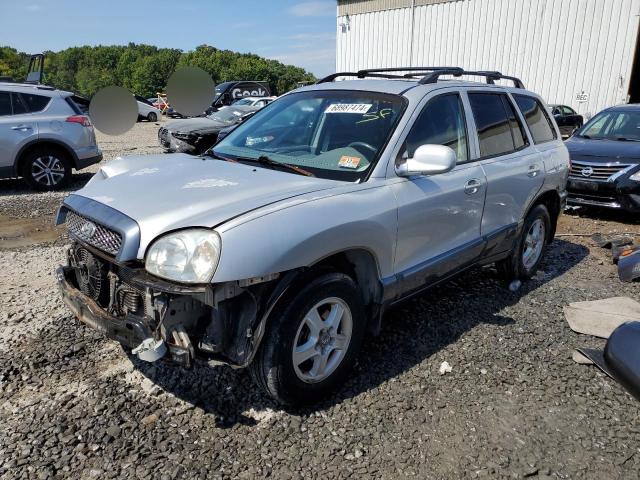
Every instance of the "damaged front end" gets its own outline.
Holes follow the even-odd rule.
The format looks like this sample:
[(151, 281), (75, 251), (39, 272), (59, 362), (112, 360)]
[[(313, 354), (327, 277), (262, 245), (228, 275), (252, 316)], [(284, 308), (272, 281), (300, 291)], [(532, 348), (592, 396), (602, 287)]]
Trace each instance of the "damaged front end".
[(109, 255), (75, 238), (68, 252), (67, 266), (60, 266), (56, 272), (57, 281), (65, 302), (79, 320), (122, 344), (145, 361), (170, 360), (185, 367), (191, 366), (196, 359), (221, 361), (236, 367), (245, 367), (251, 362), (260, 342), (267, 317), (275, 303), (285, 290), (288, 282), (277, 282), (277, 275), (243, 282), (236, 282), (213, 285), (184, 285), (159, 279), (148, 274), (144, 268), (135, 262), (120, 263)]

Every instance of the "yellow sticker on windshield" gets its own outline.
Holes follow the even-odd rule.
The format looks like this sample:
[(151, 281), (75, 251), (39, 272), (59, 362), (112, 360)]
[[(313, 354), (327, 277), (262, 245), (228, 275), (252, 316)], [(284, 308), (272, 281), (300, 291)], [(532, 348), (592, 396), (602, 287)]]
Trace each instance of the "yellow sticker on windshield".
[(347, 156), (345, 155), (340, 158), (339, 162), (339, 166), (341, 167), (353, 169), (359, 168), (358, 167), (361, 161), (360, 157), (351, 156)]

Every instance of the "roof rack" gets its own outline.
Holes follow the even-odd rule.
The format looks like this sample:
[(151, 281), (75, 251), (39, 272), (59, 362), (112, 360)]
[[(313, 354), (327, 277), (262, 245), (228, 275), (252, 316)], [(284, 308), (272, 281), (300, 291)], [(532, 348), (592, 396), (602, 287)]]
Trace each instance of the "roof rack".
[[(420, 78), (419, 83), (424, 85), (436, 83), (442, 75), (451, 75), (457, 77), (465, 75), (486, 77), (486, 84), (495, 84), (495, 81), (501, 79), (513, 81), (516, 88), (525, 89), (524, 84), (519, 78), (505, 75), (496, 71), (468, 71), (458, 67), (395, 67), (389, 68), (366, 69), (355, 72), (340, 72), (332, 74), (319, 80), (316, 84), (332, 82), (341, 77), (374, 78), (399, 79), (413, 79)], [(408, 72), (403, 75), (397, 75), (402, 72)]]

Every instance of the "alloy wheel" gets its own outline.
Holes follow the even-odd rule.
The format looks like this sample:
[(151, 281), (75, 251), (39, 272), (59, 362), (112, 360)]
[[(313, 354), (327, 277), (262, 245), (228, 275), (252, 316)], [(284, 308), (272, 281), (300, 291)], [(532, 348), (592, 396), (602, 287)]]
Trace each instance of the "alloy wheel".
[(317, 383), (329, 377), (338, 367), (344, 359), (351, 340), (353, 329), (353, 320), (351, 312), (347, 304), (341, 298), (331, 297), (323, 300), (315, 304), (304, 317), (294, 338), (292, 357), (295, 372), (299, 379), (306, 383)]
[(525, 268), (529, 270), (537, 263), (541, 256), (545, 241), (546, 232), (544, 222), (542, 219), (539, 218), (534, 221), (526, 235), (522, 257), (522, 262)]
[(39, 184), (49, 187), (58, 185), (65, 178), (65, 169), (62, 161), (56, 157), (51, 155), (37, 157), (32, 163), (31, 168), (31, 176)]

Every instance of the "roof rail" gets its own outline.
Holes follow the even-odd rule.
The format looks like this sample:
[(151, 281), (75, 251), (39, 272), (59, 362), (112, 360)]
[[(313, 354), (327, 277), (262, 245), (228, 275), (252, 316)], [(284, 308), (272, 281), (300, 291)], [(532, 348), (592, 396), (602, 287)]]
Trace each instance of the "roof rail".
[[(340, 72), (332, 74), (319, 80), (316, 84), (332, 82), (341, 77), (374, 78), (399, 79), (407, 79), (420, 78), (419, 83), (424, 85), (436, 83), (442, 75), (451, 75), (457, 77), (465, 75), (485, 77), (487, 84), (495, 84), (495, 81), (501, 79), (513, 81), (516, 88), (525, 89), (524, 84), (519, 78), (505, 75), (496, 71), (467, 71), (460, 67), (394, 67), (390, 68), (386, 68), (366, 69), (355, 72)], [(408, 72), (403, 75), (396, 75), (400, 72)]]

